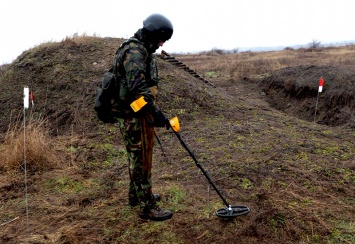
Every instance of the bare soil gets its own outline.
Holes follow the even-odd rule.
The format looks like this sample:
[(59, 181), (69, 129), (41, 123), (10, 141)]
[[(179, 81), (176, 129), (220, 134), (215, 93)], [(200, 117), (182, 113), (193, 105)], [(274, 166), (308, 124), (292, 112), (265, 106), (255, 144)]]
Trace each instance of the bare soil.
[[(209, 185), (205, 178), (171, 131), (158, 129), (166, 158), (157, 143), (155, 150), (153, 174), (153, 190), (163, 195), (161, 206), (174, 210), (173, 219), (163, 222), (142, 221), (137, 215), (138, 209), (127, 206), (127, 165), (125, 151), (116, 125), (103, 124), (96, 119), (93, 109), (95, 91), (105, 70), (110, 67), (114, 52), (122, 40), (111, 38), (81, 37), (64, 40), (58, 43), (46, 43), (25, 52), (9, 65), (0, 66), (0, 143), (0, 154), (4, 159), (8, 142), (6, 137), (13, 127), (20, 127), (24, 117), (22, 99), (23, 86), (27, 85), (35, 95), (35, 106), (25, 113), (28, 124), (42, 121), (51, 141), (47, 151), (60, 157), (60, 166), (53, 166), (51, 161), (39, 169), (29, 157), (26, 186), (22, 162), (9, 169), (5, 162), (0, 165), (0, 243), (353, 243), (355, 239), (355, 158), (354, 69), (334, 66), (294, 66), (281, 69), (263, 76), (226, 77), (210, 78), (215, 88), (193, 77), (169, 63), (159, 59), (161, 82), (158, 104), (168, 117), (178, 116), (182, 127), (181, 135), (230, 205), (246, 205), (252, 210), (249, 214), (229, 219), (218, 218), (214, 210), (225, 207), (222, 200)], [(318, 86), (313, 81), (323, 75), (329, 84), (322, 94), (317, 94)], [(28, 193), (28, 221), (26, 217), (25, 189)], [(186, 64), (193, 67), (199, 62), (186, 60)], [(315, 117), (315, 102), (318, 95), (318, 112)]]

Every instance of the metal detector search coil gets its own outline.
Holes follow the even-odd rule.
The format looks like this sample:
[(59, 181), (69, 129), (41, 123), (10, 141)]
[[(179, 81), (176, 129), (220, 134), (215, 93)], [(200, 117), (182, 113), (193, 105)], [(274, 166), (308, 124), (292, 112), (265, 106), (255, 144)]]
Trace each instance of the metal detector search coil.
[(238, 216), (244, 215), (250, 212), (250, 210), (248, 207), (244, 206), (230, 206), (216, 210), (215, 214), (219, 217), (226, 218), (230, 218)]

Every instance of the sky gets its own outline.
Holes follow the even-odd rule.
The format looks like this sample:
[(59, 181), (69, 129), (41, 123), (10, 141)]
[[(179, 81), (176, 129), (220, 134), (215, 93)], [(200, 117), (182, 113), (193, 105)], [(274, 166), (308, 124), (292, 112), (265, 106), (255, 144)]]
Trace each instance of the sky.
[(129, 38), (143, 25), (143, 20), (151, 14), (158, 13), (165, 15), (172, 23), (174, 27), (173, 37), (160, 48), (158, 52), (163, 49), (169, 53), (191, 53), (210, 50), (216, 48), (226, 50), (247, 50), (258, 47), (290, 47), (296, 45), (306, 45), (314, 41), (318, 41), (324, 45), (328, 44), (335, 45), (340, 42), (355, 44), (355, 28), (354, 0), (220, 0), (216, 1), (210, 0), (102, 0), (98, 1), (80, 0), (0, 0), (0, 64), (10, 63), (18, 57), (22, 52), (46, 42), (60, 41), (75, 34), (80, 35), (93, 35), (101, 37)]

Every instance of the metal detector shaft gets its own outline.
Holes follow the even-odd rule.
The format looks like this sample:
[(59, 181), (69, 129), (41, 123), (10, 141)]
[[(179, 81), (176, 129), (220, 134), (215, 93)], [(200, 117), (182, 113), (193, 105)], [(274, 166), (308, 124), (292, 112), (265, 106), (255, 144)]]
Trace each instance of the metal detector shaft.
[(215, 185), (212, 181), (207, 172), (198, 161), (195, 156), (194, 154), (188, 147), (181, 137), (181, 135), (173, 129), (173, 131), (179, 140), (181, 144), (186, 150), (192, 158), (194, 161), (197, 167), (200, 168), (200, 169), (209, 182), (211, 184), (218, 194), (223, 201), (226, 206), (228, 207), (230, 206), (222, 195), (218, 188)]

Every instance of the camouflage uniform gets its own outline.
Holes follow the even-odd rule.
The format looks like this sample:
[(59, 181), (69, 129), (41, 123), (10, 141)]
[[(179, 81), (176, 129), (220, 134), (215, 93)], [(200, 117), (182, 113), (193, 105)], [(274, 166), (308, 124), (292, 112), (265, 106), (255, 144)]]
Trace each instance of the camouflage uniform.
[(125, 144), (128, 155), (130, 183), (129, 186), (129, 199), (130, 203), (139, 202), (142, 208), (154, 204), (155, 202), (152, 192), (151, 172), (154, 137), (154, 127), (151, 122), (152, 118), (151, 112), (154, 111), (156, 96), (158, 92), (158, 76), (156, 62), (154, 57), (147, 49), (143, 43), (139, 41), (141, 33), (138, 31), (135, 35), (135, 39), (130, 39), (122, 44), (116, 54), (119, 58), (118, 69), (122, 79), (126, 79), (128, 90), (127, 102), (130, 103), (142, 96), (148, 103), (142, 110), (136, 113), (131, 112), (124, 118), (117, 119), (119, 123), (120, 128)]

